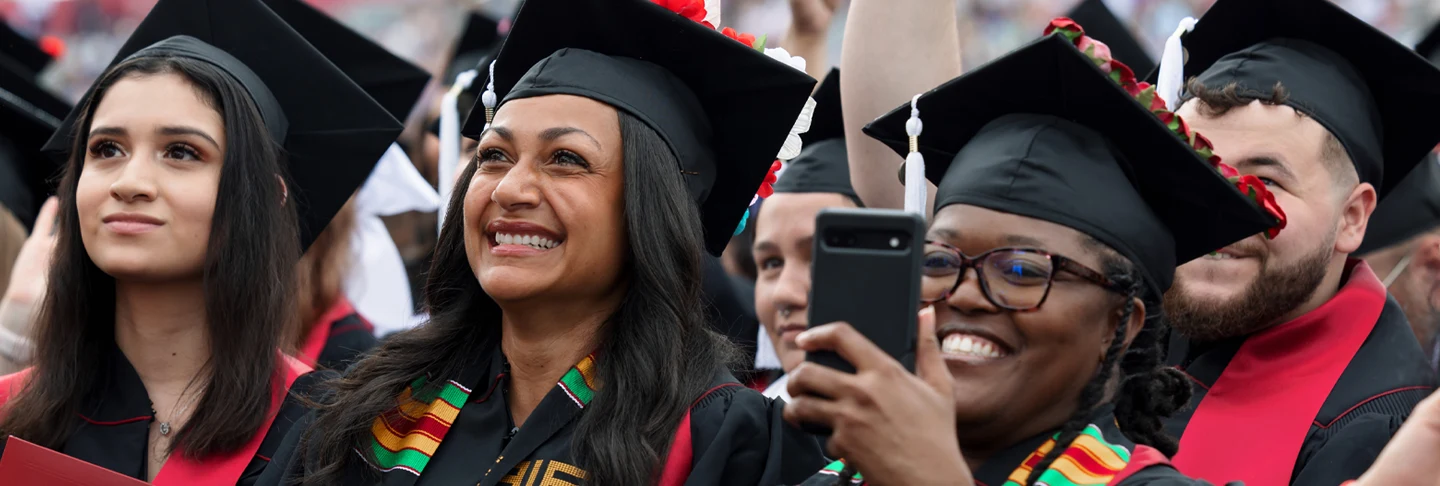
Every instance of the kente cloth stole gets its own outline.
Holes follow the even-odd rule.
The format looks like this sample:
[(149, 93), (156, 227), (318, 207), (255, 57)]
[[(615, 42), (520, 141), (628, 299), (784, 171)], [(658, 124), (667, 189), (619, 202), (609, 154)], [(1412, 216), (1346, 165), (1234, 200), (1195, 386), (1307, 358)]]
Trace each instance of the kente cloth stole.
[[(1109, 484), (1114, 477), (1125, 469), (1131, 458), (1130, 452), (1122, 447), (1113, 445), (1106, 441), (1098, 427), (1090, 423), (1049, 467), (1039, 477), (1037, 483), (1052, 486), (1097, 486)], [(1010, 475), (1003, 486), (1023, 486), (1033, 469), (1056, 444), (1057, 433), (1029, 455)]]
[[(413, 381), (401, 394), (398, 400), (402, 405), (376, 418), (372, 425), (371, 450), (375, 460), (371, 466), (383, 472), (398, 470), (420, 475), (448, 432), (472, 391), (453, 380), (448, 380), (440, 387), (429, 386), (428, 378), (420, 377)], [(584, 408), (594, 396), (595, 358), (591, 355), (581, 360), (563, 375), (557, 384), (578, 408)], [(357, 450), (358, 454), (369, 462), (369, 456)]]

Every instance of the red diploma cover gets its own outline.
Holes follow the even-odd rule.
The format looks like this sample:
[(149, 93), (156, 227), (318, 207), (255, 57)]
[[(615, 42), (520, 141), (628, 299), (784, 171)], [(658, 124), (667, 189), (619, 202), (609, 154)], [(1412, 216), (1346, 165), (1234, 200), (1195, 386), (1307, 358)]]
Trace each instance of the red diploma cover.
[(0, 458), (0, 483), (11, 484), (69, 486), (148, 486), (148, 483), (114, 472), (104, 468), (28, 442), (12, 436), (7, 439), (4, 456)]

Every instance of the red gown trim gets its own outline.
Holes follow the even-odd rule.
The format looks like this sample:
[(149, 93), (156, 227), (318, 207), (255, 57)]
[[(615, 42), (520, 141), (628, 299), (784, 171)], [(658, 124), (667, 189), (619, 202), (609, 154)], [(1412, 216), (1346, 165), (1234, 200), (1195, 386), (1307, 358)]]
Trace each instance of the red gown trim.
[(231, 453), (198, 461), (190, 459), (182, 454), (174, 455), (166, 461), (152, 484), (159, 486), (227, 486), (235, 484), (244, 470), (254, 457), (272, 424), (290, 388), (299, 376), (312, 371), (309, 366), (293, 358), (281, 354), (284, 383), (283, 387), (275, 387), (272, 392), (270, 410), (264, 424), (246, 445)]
[(304, 342), (299, 349), (296, 358), (310, 367), (314, 367), (319, 357), (322, 353), (330, 336), (333, 323), (355, 312), (353, 305), (345, 296), (340, 295), (325, 313), (311, 327)]
[(1259, 486), (1288, 484), (1307, 432), (1332, 388), (1373, 329), (1387, 300), (1385, 288), (1367, 264), (1353, 259), (1346, 263), (1350, 271), (1349, 279), (1332, 299), (1310, 313), (1248, 337), (1195, 411), (1181, 439), (1179, 452), (1172, 462), (1185, 475), (1219, 484), (1236, 480)]

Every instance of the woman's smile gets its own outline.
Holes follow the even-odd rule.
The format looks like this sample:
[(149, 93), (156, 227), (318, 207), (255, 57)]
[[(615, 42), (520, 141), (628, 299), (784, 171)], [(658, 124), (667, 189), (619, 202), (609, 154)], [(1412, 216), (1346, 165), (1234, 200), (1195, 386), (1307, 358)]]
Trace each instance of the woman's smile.
[(564, 243), (564, 236), (539, 224), (523, 221), (496, 219), (486, 225), (486, 234), (490, 246), (489, 250), (492, 255), (510, 257), (524, 257), (545, 254), (557, 248)]

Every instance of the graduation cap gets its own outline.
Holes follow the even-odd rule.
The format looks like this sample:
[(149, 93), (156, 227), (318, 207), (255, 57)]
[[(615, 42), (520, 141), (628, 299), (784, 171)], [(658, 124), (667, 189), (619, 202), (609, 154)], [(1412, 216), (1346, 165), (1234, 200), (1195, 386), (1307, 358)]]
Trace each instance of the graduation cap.
[(1370, 218), (1364, 240), (1356, 254), (1363, 255), (1398, 244), (1427, 231), (1440, 227), (1440, 160), (1432, 153), (1424, 158), (1379, 204)]
[[(293, 184), (288, 193), (298, 202), (301, 224), (302, 247), (307, 247), (366, 178), (378, 160), (402, 129), (401, 124), (274, 12), (258, 0), (159, 0), (110, 63), (111, 67), (138, 54), (189, 58), (209, 63), (235, 77), (254, 100), (271, 136), (284, 147)], [(58, 156), (67, 155), (72, 146), (72, 136), (82, 112), (72, 111), (44, 149)]]
[(1113, 58), (1127, 65), (1136, 73), (1148, 73), (1156, 67), (1156, 63), (1125, 23), (1114, 15), (1102, 0), (1083, 0), (1070, 11), (1066, 16), (1083, 26), (1087, 35), (1104, 43), (1110, 48)]
[[(646, 0), (526, 0), (496, 60), (493, 89), (506, 101), (555, 94), (577, 95), (604, 102), (641, 120), (657, 132), (677, 157), (689, 193), (699, 205), (707, 249), (716, 256), (724, 249), (807, 102), (815, 81), (803, 72), (700, 24)], [(461, 132), (478, 140), (486, 122), (483, 108), (476, 105)]]
[(1416, 45), (1415, 50), (1418, 54), (1430, 61), (1433, 64), (1440, 64), (1440, 22), (1436, 22), (1430, 29), (1423, 39)]
[(863, 205), (851, 184), (841, 111), (839, 86), (840, 78), (839, 69), (832, 69), (817, 88), (813, 96), (816, 101), (810, 130), (801, 135), (804, 145), (800, 155), (786, 163), (784, 171), (773, 186), (775, 193), (837, 193), (848, 197), (858, 205)]
[[(32, 227), (40, 207), (52, 191), (52, 180), (59, 172), (60, 166), (42, 154), (41, 147), (60, 124), (61, 119), (71, 110), (71, 106), (41, 87), (26, 64), (0, 53), (0, 126), (6, 127), (0, 133), (0, 202), (28, 228)], [(4, 52), (10, 52), (12, 45), (6, 43)]]
[(1440, 139), (1440, 127), (1429, 117), (1440, 110), (1440, 70), (1412, 50), (1326, 0), (1218, 0), (1183, 39), (1189, 57), (1184, 68), (1186, 77), (1195, 76), (1205, 86), (1219, 88), (1233, 82), (1240, 86), (1240, 94), (1270, 99), (1277, 81), (1283, 84), (1289, 96), (1285, 104), (1317, 121), (1340, 141), (1352, 160), (1362, 182), (1373, 183), (1382, 199)]
[[(1110, 246), (1141, 268), (1156, 296), (1169, 287), (1176, 266), (1262, 231), (1274, 224), (1270, 216), (1244, 197), (1208, 163), (1061, 35), (1054, 33), (919, 96), (916, 103), (925, 117), (918, 148), (927, 160), (925, 177), (936, 183), (935, 210), (954, 204), (966, 204), (1049, 221), (1075, 229)], [(911, 108), (908, 104), (873, 121), (865, 132), (903, 155), (910, 149), (905, 127)]]
[(16, 62), (26, 70), (24, 71), (6, 71), (7, 76), (17, 72), (26, 73), (30, 78), (41, 71), (53, 61), (51, 55), (46, 52), (35, 42), (16, 31), (0, 18), (0, 54)]
[(431, 76), (425, 70), (394, 54), (365, 36), (347, 27), (335, 19), (300, 0), (265, 0), (266, 5), (306, 39), (310, 44), (398, 120), (406, 120), (428, 83)]
[[(456, 43), (442, 81), (445, 85), (454, 82), (456, 76), (461, 72), (479, 67), (489, 58), (493, 57), (494, 53), (504, 38), (499, 34), (500, 22), (480, 12), (471, 11), (460, 36)], [(471, 86), (478, 86), (483, 83), (476, 83)]]

